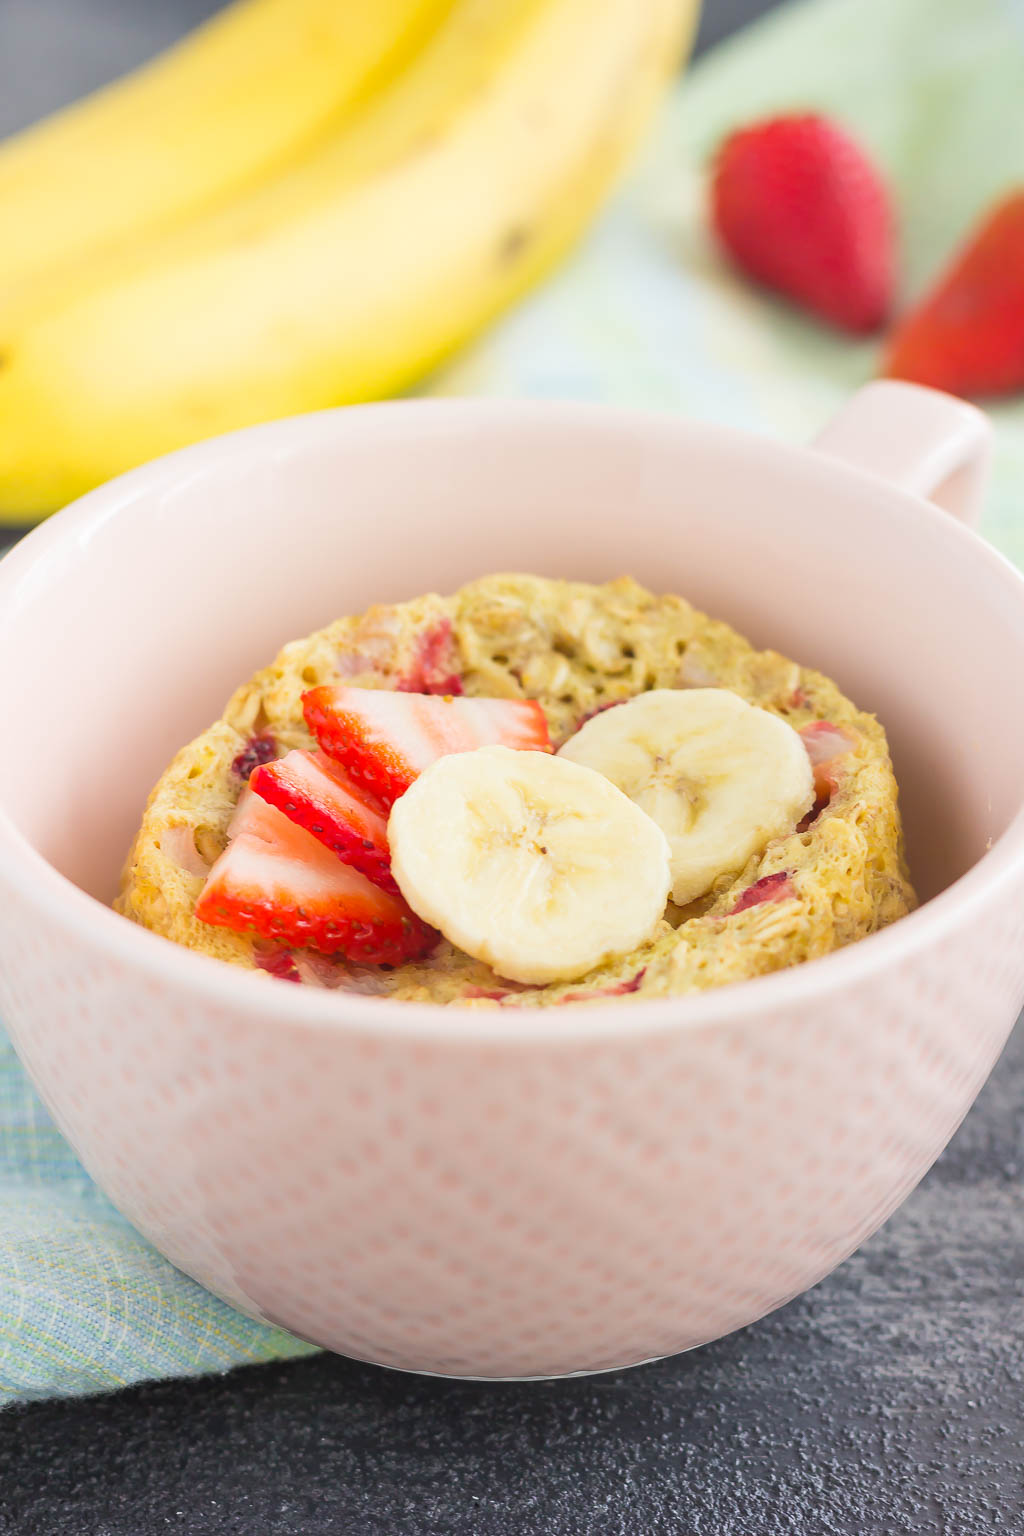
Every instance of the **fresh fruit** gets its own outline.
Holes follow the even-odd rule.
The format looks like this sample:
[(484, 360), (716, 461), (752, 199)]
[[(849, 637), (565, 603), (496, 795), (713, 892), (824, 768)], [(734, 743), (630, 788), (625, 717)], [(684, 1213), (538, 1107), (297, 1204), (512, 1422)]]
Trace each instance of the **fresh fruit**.
[(125, 468), (196, 439), (261, 420), (392, 393), (422, 375), (535, 282), (577, 237), (628, 157), (664, 88), (675, 75), (681, 45), (692, 29), (697, 0), (456, 0), (448, 17), (405, 69), (352, 120), (275, 176), (206, 215), (62, 274), (59, 289), (0, 320), (0, 515), (12, 519), (41, 514)]
[(897, 326), (889, 342), (883, 371), (888, 375), (964, 396), (996, 396), (1024, 390), (1024, 190), (1017, 190), (986, 217), (929, 294)]
[(717, 235), (740, 267), (752, 278), (845, 330), (868, 333), (882, 324), (889, 310), (894, 280), (894, 222), (885, 183), (862, 149), (838, 125), (819, 115), (778, 116), (733, 133), (720, 147), (713, 172), (712, 217)]
[(801, 728), (799, 734), (813, 769), (815, 793), (818, 800), (826, 803), (838, 786), (837, 761), (857, 746), (857, 737), (850, 732), (827, 721), (815, 721)]
[(196, 905), (196, 917), (207, 923), (254, 935), (286, 946), (311, 946), (330, 955), (340, 951), (356, 962), (396, 965), (425, 953), (437, 939), (399, 897), (384, 891), (341, 861), (316, 838), (247, 789), (229, 829), (230, 843), (213, 867)]
[(669, 848), (657, 825), (602, 775), (560, 757), (493, 746), (443, 757), (427, 768), (392, 808), (389, 823), (393, 873), (409, 905), (463, 951), (491, 965), (504, 978), (537, 984), (578, 978), (612, 957), (627, 953), (650, 937), (663, 915), (669, 890)]
[(289, 820), (308, 831), (343, 861), (383, 889), (398, 893), (391, 873), (385, 816), (363, 799), (340, 765), (323, 753), (296, 750), (268, 765), (257, 767), (250, 782), (256, 794), (285, 814)]
[(552, 750), (543, 708), (534, 701), (432, 696), (324, 684), (305, 693), (302, 703), (306, 720), (323, 750), (342, 764), (353, 779), (366, 788), (381, 805), (389, 808), (428, 766), (443, 755), (466, 752), (494, 743), (517, 749)]
[(0, 147), (0, 315), (29, 288), (60, 270), (75, 269), (111, 248), (161, 233), (264, 180), (324, 136), (340, 132), (414, 55), (452, 6), (449, 0), (237, 0), (155, 61), (20, 134)]
[(800, 736), (780, 718), (723, 689), (652, 690), (593, 718), (561, 747), (559, 756), (604, 774), (651, 817), (666, 834), (672, 853), (672, 900), (682, 907), (708, 891), (720, 875), (735, 874), (774, 838), (790, 833), (814, 801), (812, 768)]

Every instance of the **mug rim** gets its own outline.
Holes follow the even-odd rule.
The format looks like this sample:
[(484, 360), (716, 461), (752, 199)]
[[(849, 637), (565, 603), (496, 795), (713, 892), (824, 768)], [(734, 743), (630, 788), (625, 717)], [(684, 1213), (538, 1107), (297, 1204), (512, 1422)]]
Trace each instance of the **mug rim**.
[[(72, 882), (32, 846), (0, 802), (0, 877), (19, 898), (26, 894), (48, 922), (70, 923), (82, 940), (145, 976), (212, 1004), (284, 1027), (324, 1029), (431, 1041), (536, 1045), (713, 1027), (803, 1004), (873, 977), (943, 939), (977, 903), (993, 899), (1017, 871), (1024, 851), (1024, 798), (1020, 808), (992, 846), (964, 874), (913, 913), (850, 946), (792, 967), (694, 994), (576, 1003), (552, 1026), (543, 1008), (471, 1009), (345, 993), (340, 1004), (332, 990), (254, 985), (251, 972), (178, 945), (131, 922)], [(131, 470), (77, 500), (29, 533), (0, 562), (0, 597), (10, 594), (39, 561), (72, 542), (84, 548), (90, 534), (143, 494), (171, 487), (184, 475), (242, 456), (253, 441), (313, 442), (345, 423), (345, 430), (431, 416), (437, 421), (470, 417), (503, 425), (516, 418), (526, 429), (592, 423), (627, 434), (645, 426), (719, 440), (773, 461), (813, 463), (822, 477), (844, 479), (919, 518), (931, 535), (951, 539), (1013, 589), (1024, 619), (1024, 577), (1008, 559), (974, 531), (930, 503), (866, 470), (807, 445), (791, 444), (716, 423), (697, 421), (669, 411), (570, 401), (441, 398), (377, 402), (310, 413), (252, 426), (192, 445)]]

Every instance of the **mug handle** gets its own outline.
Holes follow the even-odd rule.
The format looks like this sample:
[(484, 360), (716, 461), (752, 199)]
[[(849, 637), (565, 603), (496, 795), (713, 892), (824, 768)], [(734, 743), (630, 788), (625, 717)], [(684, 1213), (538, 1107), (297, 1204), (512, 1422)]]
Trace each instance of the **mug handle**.
[(992, 428), (989, 419), (975, 407), (950, 395), (902, 381), (880, 379), (861, 388), (814, 441), (814, 449), (876, 475), (899, 488), (928, 499), (969, 526), (977, 522), (984, 499), (992, 457)]

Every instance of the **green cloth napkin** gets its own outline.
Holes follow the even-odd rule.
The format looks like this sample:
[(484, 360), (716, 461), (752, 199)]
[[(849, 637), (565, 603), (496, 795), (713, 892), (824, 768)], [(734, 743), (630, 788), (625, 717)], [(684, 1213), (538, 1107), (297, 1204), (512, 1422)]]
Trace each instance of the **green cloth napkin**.
[(9, 1043), (0, 1031), (0, 1406), (13, 1400), (109, 1390), (136, 1381), (228, 1369), (232, 1365), (309, 1354), (313, 1347), (239, 1314), (170, 1265), (114, 1209), (88, 1177), (30, 1087)]
[[(572, 397), (668, 408), (797, 441), (810, 437), (877, 365), (877, 344), (844, 340), (748, 288), (722, 263), (708, 240), (703, 218), (703, 168), (716, 141), (732, 126), (773, 109), (817, 107), (838, 115), (870, 146), (892, 181), (900, 208), (907, 293), (917, 293), (974, 219), (1004, 187), (1024, 181), (1024, 0), (807, 0), (775, 14), (707, 57), (680, 85), (638, 169), (579, 253), (548, 285), (429, 386), (428, 393)], [(241, 1316), (176, 1271), (136, 1234), (92, 1185), (40, 1106), (7, 1044), (0, 1038), (0, 1400), (83, 1393), (157, 1377), (224, 1370), (233, 1364), (305, 1354), (310, 1347)], [(996, 476), (983, 531), (1012, 558), (1024, 561), (1024, 402), (999, 406)]]

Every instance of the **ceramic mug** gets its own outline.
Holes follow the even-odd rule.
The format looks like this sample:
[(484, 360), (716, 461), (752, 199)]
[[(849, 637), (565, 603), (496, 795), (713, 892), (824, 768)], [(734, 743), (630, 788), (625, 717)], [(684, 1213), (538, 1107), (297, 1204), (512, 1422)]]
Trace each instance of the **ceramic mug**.
[[(166, 1256), (236, 1306), (345, 1354), (408, 1369), (485, 1377), (548, 1375), (616, 1367), (689, 1348), (750, 1322), (822, 1278), (893, 1211), (944, 1146), (989, 1072), (1024, 999), (1024, 725), (1015, 701), (1024, 667), (1024, 580), (963, 524), (976, 510), (990, 445), (985, 420), (966, 404), (887, 382), (862, 391), (814, 449), (797, 449), (673, 417), (565, 404), (453, 402), (386, 404), (288, 420), (196, 446), (109, 483), (34, 532), (0, 564), (0, 670), (8, 739), (0, 761), (0, 1011), (48, 1107), (97, 1182)], [(148, 790), (176, 749), (218, 715), (229, 692), (288, 640), (346, 613), (504, 568), (599, 581), (627, 571), (658, 590), (679, 592), (749, 635), (829, 674), (889, 730), (921, 909), (880, 934), (808, 965), (698, 996), (546, 1011), (444, 1009), (277, 984), (176, 947), (117, 916), (107, 907)]]

